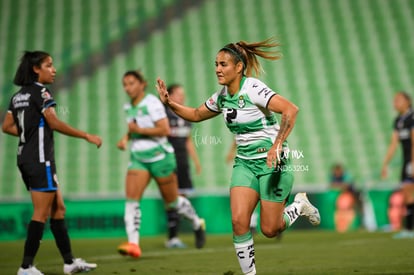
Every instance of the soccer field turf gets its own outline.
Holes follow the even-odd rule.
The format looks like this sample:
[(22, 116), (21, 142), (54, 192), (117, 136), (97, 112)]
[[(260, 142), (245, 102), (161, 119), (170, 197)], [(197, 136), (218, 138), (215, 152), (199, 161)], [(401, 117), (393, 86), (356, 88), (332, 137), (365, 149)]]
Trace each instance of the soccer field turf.
[[(272, 274), (414, 274), (414, 239), (393, 239), (391, 233), (381, 233), (355, 232), (343, 234), (312, 230), (310, 231), (291, 231), (284, 233), (281, 240), (267, 239), (259, 234), (255, 236), (256, 268), (259, 275)], [(188, 244), (188, 248), (180, 249), (164, 249), (165, 236), (153, 237), (143, 237), (141, 241), (143, 255), (138, 259), (123, 257), (117, 254), (115, 247), (125, 239), (72, 239), (73, 250), (76, 256), (98, 264), (98, 268), (89, 274), (192, 274), (223, 274), (230, 275), (241, 274), (233, 247), (231, 235), (209, 235), (205, 248), (198, 250), (193, 247), (193, 235), (182, 235), (181, 238)], [(46, 274), (62, 274), (62, 261), (53, 240), (43, 240), (35, 261), (37, 267)], [(15, 274), (20, 264), (24, 240), (9, 242), (0, 242), (0, 274)]]

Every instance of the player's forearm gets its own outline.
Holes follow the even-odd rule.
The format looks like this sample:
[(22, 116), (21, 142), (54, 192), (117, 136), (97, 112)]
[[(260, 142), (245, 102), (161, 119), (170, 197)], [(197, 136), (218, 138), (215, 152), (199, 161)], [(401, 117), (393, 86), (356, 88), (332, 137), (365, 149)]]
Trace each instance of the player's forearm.
[(3, 124), (2, 127), (2, 131), (7, 134), (14, 136), (19, 136), (17, 126), (15, 124), (11, 125), (7, 125)]
[(49, 125), (53, 131), (54, 130), (62, 134), (69, 136), (83, 139), (87, 139), (87, 135), (88, 135), (86, 132), (79, 130), (59, 120), (57, 120), (52, 123), (49, 124)]
[(2, 131), (7, 134), (14, 136), (19, 136), (18, 129), (11, 113), (12, 112), (8, 112), (6, 115), (2, 124)]
[(140, 134), (146, 136), (167, 136), (170, 134), (170, 130), (169, 128), (159, 127), (156, 127), (152, 128), (140, 128), (134, 133)]
[(392, 144), (388, 149), (385, 157), (383, 162), (383, 166), (387, 166), (391, 160), (393, 156), (396, 149), (396, 146)]
[(295, 123), (298, 110), (298, 108), (296, 107), (292, 108), (281, 114), (281, 123), (279, 131), (274, 143), (276, 145), (280, 144), (281, 145), (286, 140), (293, 128)]
[(198, 122), (202, 120), (198, 108), (194, 108), (182, 105), (170, 100), (168, 103), (168, 105), (177, 115), (186, 120), (192, 122)]
[(188, 137), (186, 145), (188, 153), (190, 157), (196, 166), (199, 166), (200, 164), (200, 162), (193, 142), (192, 141), (191, 137)]

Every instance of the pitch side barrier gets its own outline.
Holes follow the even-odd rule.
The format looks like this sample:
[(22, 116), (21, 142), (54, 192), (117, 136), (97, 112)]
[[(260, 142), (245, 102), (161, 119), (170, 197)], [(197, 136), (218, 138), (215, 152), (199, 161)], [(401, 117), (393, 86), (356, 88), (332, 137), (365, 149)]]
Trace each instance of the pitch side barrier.
[[(124, 221), (124, 199), (114, 200), (66, 200), (66, 221), (72, 238), (90, 238), (121, 237), (125, 236)], [(220, 234), (231, 233), (231, 221), (229, 205), (229, 197), (225, 195), (202, 195), (191, 198), (193, 204), (200, 216), (206, 219), (207, 225), (207, 233), (212, 234)], [(379, 230), (388, 225), (387, 211), (388, 207), (388, 200), (392, 192), (391, 190), (372, 190), (367, 192), (369, 200), (365, 199), (362, 205), (357, 206), (354, 219), (348, 230), (364, 229), (367, 219), (371, 224), (375, 222), (375, 229)], [(25, 238), (27, 225), (32, 215), (32, 206), (30, 202), (0, 203), (0, 240), (16, 240)], [(327, 191), (307, 194), (314, 205), (318, 207), (321, 215), (321, 223), (319, 227), (314, 228), (307, 223), (306, 219), (299, 219), (290, 230), (303, 229), (316, 230), (320, 229), (329, 230), (335, 230), (335, 214), (339, 192), (335, 191)], [(142, 213), (141, 236), (150, 236), (166, 234), (166, 216), (163, 203), (159, 198), (145, 198), (141, 200)], [(183, 220), (181, 230), (191, 232), (191, 225)], [(48, 226), (46, 224), (44, 238), (51, 239), (52, 235)]]

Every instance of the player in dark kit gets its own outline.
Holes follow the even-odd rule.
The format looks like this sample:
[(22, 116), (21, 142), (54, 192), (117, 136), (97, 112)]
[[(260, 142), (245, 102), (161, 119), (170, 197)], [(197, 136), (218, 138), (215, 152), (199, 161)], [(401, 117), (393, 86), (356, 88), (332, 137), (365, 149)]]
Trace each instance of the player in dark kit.
[[(201, 174), (201, 165), (193, 142), (191, 136), (192, 127), (190, 122), (183, 119), (174, 113), (171, 109), (166, 106), (166, 111), (171, 131), (168, 140), (170, 142), (174, 149), (177, 166), (176, 172), (177, 174), (179, 190), (179, 195), (188, 196), (194, 191), (192, 180), (190, 173), (190, 169), (189, 156), (192, 160), (197, 174)], [(166, 243), (166, 248), (182, 248), (186, 246), (178, 237), (179, 218), (170, 218), (169, 227), (169, 233), (168, 240)], [(185, 93), (183, 87), (178, 84), (172, 84), (167, 89), (171, 98), (177, 102), (183, 104), (185, 100)], [(177, 214), (170, 210), (166, 215), (173, 216)]]
[(401, 189), (404, 196), (404, 200), (407, 210), (406, 214), (405, 229), (407, 230), (402, 231), (395, 235), (395, 238), (414, 238), (414, 180), (413, 176), (414, 166), (414, 115), (411, 104), (411, 98), (406, 92), (399, 92), (395, 95), (394, 102), (394, 108), (399, 114), (394, 122), (391, 140), (382, 168), (382, 176), (384, 179), (387, 175), (387, 167), (400, 141), (403, 155), (403, 163), (401, 171)]
[[(183, 119), (174, 113), (170, 108), (166, 107), (166, 111), (169, 121), (171, 132), (168, 139), (174, 148), (177, 162), (177, 173), (179, 185), (179, 190), (180, 194), (187, 196), (193, 191), (193, 186), (190, 171), (189, 156), (192, 160), (197, 174), (201, 173), (201, 166), (194, 144), (192, 141), (191, 134), (192, 127), (190, 122)], [(184, 91), (181, 85), (176, 84), (168, 86), (169, 95), (174, 98), (175, 101), (184, 103)]]
[(58, 119), (55, 110), (56, 103), (50, 91), (43, 85), (53, 83), (56, 72), (51, 56), (47, 52), (36, 51), (24, 53), (14, 79), (14, 83), (22, 88), (11, 98), (9, 108), (2, 126), (3, 132), (20, 138), (17, 153), (17, 164), (27, 189), (31, 194), (31, 198), (34, 210), (31, 221), (28, 226), (22, 264), (17, 273), (19, 275), (34, 275), (43, 274), (33, 264), (34, 259), (40, 245), (46, 220), (50, 217), (50, 227), (64, 262), (63, 270), (64, 274), (72, 274), (91, 270), (96, 268), (96, 264), (88, 263), (81, 259), (73, 257), (69, 237), (64, 219), (65, 209), (63, 198), (58, 186), (54, 154), (54, 143), (53, 134), (55, 130), (66, 135), (84, 139), (100, 147), (102, 142), (99, 136), (92, 135), (72, 127)]

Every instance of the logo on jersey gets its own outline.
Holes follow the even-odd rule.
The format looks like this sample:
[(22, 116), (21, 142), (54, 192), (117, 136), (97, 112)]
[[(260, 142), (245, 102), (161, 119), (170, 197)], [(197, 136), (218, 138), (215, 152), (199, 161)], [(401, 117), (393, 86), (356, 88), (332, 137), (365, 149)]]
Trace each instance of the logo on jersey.
[(272, 90), (269, 89), (265, 87), (266, 88), (261, 89), (258, 93), (258, 94), (260, 97), (263, 93), (265, 99), (266, 98), (267, 98), (268, 95), (272, 93)]
[(29, 100), (31, 96), (31, 94), (18, 94), (12, 99), (13, 105), (13, 106), (15, 109), (29, 106)]
[(226, 119), (227, 123), (232, 123), (235, 118), (236, 120), (237, 115), (237, 111), (238, 110), (230, 108), (232, 109), (227, 109), (226, 112)]
[(243, 95), (240, 95), (238, 100), (238, 104), (239, 108), (242, 108), (246, 105)]
[(41, 96), (45, 101), (52, 98), (50, 94), (46, 89), (47, 88), (43, 88), (41, 91)]

